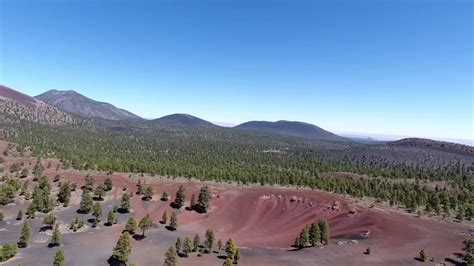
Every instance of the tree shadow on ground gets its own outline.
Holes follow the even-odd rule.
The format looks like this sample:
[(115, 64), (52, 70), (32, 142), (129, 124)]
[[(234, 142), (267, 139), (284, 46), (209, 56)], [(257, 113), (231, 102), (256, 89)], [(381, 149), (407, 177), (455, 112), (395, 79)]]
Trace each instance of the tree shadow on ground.
[(136, 234), (131, 237), (137, 241), (140, 241), (146, 238), (146, 236), (140, 234)]
[(169, 205), (171, 208), (176, 209), (180, 209), (180, 208), (175, 202), (171, 202)]
[(107, 261), (108, 262), (110, 266), (126, 266), (126, 263), (123, 262), (116, 259), (111, 256)]
[(176, 231), (176, 228), (172, 228), (171, 226), (165, 226), (166, 229), (170, 231)]
[(46, 225), (46, 226), (41, 227), (39, 231), (42, 232), (48, 231), (53, 229), (53, 226)]
[(119, 208), (118, 207), (117, 212), (121, 214), (125, 214), (129, 213), (129, 211), (125, 209), (121, 208)]
[(216, 257), (222, 260), (226, 260), (227, 258), (228, 257), (224, 255), (220, 255)]

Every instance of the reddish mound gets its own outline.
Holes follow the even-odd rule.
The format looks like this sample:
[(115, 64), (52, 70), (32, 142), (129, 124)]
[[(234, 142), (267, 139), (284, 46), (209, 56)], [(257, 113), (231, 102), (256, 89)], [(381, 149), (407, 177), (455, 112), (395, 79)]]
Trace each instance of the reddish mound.
[[(282, 249), (290, 249), (294, 239), (303, 227), (324, 216), (330, 223), (332, 244), (324, 248), (325, 258), (333, 263), (341, 258), (340, 253), (343, 249), (347, 257), (356, 256), (364, 262), (376, 263), (411, 261), (422, 248), (428, 250), (430, 255), (440, 260), (461, 250), (462, 240), (469, 234), (469, 229), (466, 225), (448, 222), (440, 222), (432, 219), (418, 218), (411, 215), (385, 209), (369, 208), (350, 199), (337, 195), (318, 191), (260, 187), (240, 188), (219, 184), (210, 184), (213, 195), (210, 213), (201, 214), (183, 209), (178, 210), (179, 232), (190, 235), (194, 232), (204, 233), (207, 228), (212, 228), (219, 239), (235, 238), (240, 247), (258, 248), (262, 247)], [(174, 210), (169, 206), (180, 184), (185, 184), (187, 196), (185, 206), (189, 206), (189, 201), (193, 193), (197, 195), (204, 184), (200, 182), (191, 182), (155, 181), (150, 178), (145, 178), (147, 184), (155, 186), (156, 194), (152, 202), (144, 202), (134, 193), (132, 207), (135, 217), (139, 219), (148, 213), (157, 225), (165, 209), (169, 214)], [(128, 191), (137, 192), (137, 178), (130, 179), (127, 174), (112, 174), (115, 189), (111, 193), (115, 199), (119, 199), (125, 186)], [(82, 186), (85, 173), (77, 171), (67, 171), (59, 174), (67, 179), (76, 181)], [(378, 253), (369, 257), (361, 255), (368, 245)], [(171, 197), (171, 201), (163, 202), (158, 199), (165, 190)], [(95, 174), (97, 184), (105, 179), (106, 174)], [(51, 177), (55, 175), (54, 166), (45, 172)], [(304, 252), (317, 253), (319, 249), (311, 249)], [(356, 239), (359, 244), (344, 244)], [(363, 235), (367, 230), (371, 233), (367, 239)], [(342, 246), (336, 245), (337, 241), (343, 241)]]
[(0, 97), (4, 97), (12, 100), (27, 106), (33, 108), (36, 106), (37, 100), (34, 98), (14, 90), (5, 86), (1, 85), (0, 86)]

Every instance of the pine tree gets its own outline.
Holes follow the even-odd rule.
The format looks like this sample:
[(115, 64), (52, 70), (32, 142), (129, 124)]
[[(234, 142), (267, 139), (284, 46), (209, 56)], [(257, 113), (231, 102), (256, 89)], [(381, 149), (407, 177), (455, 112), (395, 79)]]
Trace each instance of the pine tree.
[(142, 237), (145, 237), (145, 231), (151, 228), (153, 224), (152, 225), (152, 221), (149, 215), (147, 214), (146, 216), (141, 219), (138, 226), (142, 231)]
[(187, 237), (185, 237), (185, 238), (182, 250), (183, 255), (186, 257), (192, 252), (193, 248), (193, 242)]
[(234, 241), (230, 238), (226, 243), (225, 251), (227, 255), (227, 258), (234, 260), (234, 257), (237, 250), (237, 248)]
[(33, 202), (31, 203), (30, 203), (27, 209), (27, 213), (26, 213), (28, 218), (30, 219), (34, 219), (35, 218), (36, 208), (35, 204)]
[(233, 266), (233, 263), (231, 259), (230, 258), (226, 258), (226, 259), (223, 264), (223, 266)]
[(101, 200), (102, 202), (104, 195), (105, 197), (105, 190), (103, 186), (104, 185), (101, 185), (97, 186), (94, 192), (94, 194), (100, 202)]
[(95, 219), (94, 220), (94, 228), (101, 219), (102, 215), (102, 209), (101, 205), (97, 202), (93, 205), (92, 211), (92, 215)]
[(463, 260), (468, 264), (466, 265), (474, 265), (474, 238), (467, 238), (463, 241), (464, 247), (461, 249), (466, 252), (465, 253), (463, 256)]
[(294, 244), (292, 245), (296, 248), (298, 248), (300, 244), (299, 236), (298, 236), (294, 239)]
[(57, 223), (54, 229), (50, 243), (50, 246), (59, 246), (61, 241), (61, 235), (58, 224)]
[(68, 205), (69, 201), (71, 194), (71, 187), (69, 182), (66, 182), (61, 184), (58, 195), (58, 201), (64, 204), (66, 208)]
[(200, 243), (200, 238), (199, 234), (196, 234), (193, 240), (193, 251), (195, 252), (199, 249)]
[(153, 186), (149, 185), (150, 186), (147, 186), (144, 192), (144, 200), (148, 201), (152, 199), (155, 192)]
[(420, 252), (419, 259), (423, 262), (425, 262), (426, 261), (428, 257), (424, 249), (423, 248)]
[(207, 229), (206, 232), (205, 236), (205, 240), (204, 244), (210, 254), (211, 250), (212, 252), (212, 248), (214, 244), (215, 239), (214, 236), (214, 231), (213, 233), (212, 229)]
[(185, 194), (185, 189), (183, 185), (180, 185), (180, 186), (177, 192), (176, 193), (176, 197), (174, 203), (175, 207), (179, 209), (183, 207), (184, 205), (186, 195)]
[(130, 216), (128, 220), (126, 225), (125, 230), (129, 232), (130, 235), (134, 235), (136, 230), (137, 230), (137, 223), (134, 217), (132, 216)]
[(168, 201), (169, 197), (168, 193), (165, 191), (164, 191), (161, 198), (162, 201)]
[(120, 209), (123, 212), (129, 213), (130, 211), (130, 195), (127, 193), (126, 193), (122, 195)]
[(315, 246), (320, 242), (321, 236), (321, 235), (317, 222), (313, 222), (315, 223), (312, 223), (309, 229), (309, 241), (311, 246)]
[(329, 225), (326, 219), (323, 218), (318, 221), (318, 226), (320, 231), (321, 237), (321, 244), (326, 245), (329, 243), (329, 236), (330, 232)]
[(104, 182), (103, 188), (104, 186), (105, 191), (109, 191), (112, 190), (113, 186), (112, 179), (109, 177), (107, 177)]
[(237, 264), (238, 264), (241, 258), (240, 252), (239, 249), (236, 249), (236, 251), (234, 257), (234, 263)]
[(210, 190), (208, 186), (203, 186), (205, 187), (201, 188), (198, 198), (198, 203), (197, 207), (199, 211), (205, 213), (208, 211), (209, 207), (209, 202), (212, 196)]
[(64, 253), (62, 250), (58, 250), (55, 254), (53, 260), (54, 258), (53, 265), (54, 266), (63, 266), (65, 262), (65, 258)]
[(167, 223), (168, 217), (166, 209), (163, 213), (162, 218), (162, 223), (165, 224)]
[(169, 248), (165, 255), (165, 259), (164, 264), (166, 266), (177, 266), (178, 256), (174, 247), (173, 246)]
[(176, 212), (173, 212), (171, 216), (170, 221), (169, 227), (173, 230), (176, 230), (178, 226), (178, 220)]
[(367, 247), (365, 254), (368, 255), (372, 254), (371, 253), (371, 248), (369, 247)]
[(93, 201), (92, 196), (87, 192), (85, 192), (82, 194), (82, 198), (80, 203), (80, 207), (79, 211), (82, 213), (90, 213), (92, 209), (93, 205)]
[(131, 238), (129, 233), (127, 232), (123, 232), (125, 233), (122, 233), (116, 245), (113, 250), (113, 254), (112, 257), (116, 260), (125, 263), (127, 262), (132, 250), (131, 245)]
[(27, 247), (30, 235), (30, 229), (29, 224), (27, 220), (25, 220), (21, 229), (20, 236), (18, 243), (18, 247), (22, 248), (23, 247)]
[(95, 178), (89, 175), (88, 174), (85, 178), (85, 184), (83, 188), (83, 192), (85, 193), (86, 192), (91, 192), (93, 191), (94, 181), (95, 183)]
[(309, 242), (309, 232), (308, 227), (304, 227), (306, 228), (303, 228), (299, 236), (299, 248), (303, 248), (307, 247), (310, 243)]
[(117, 222), (117, 214), (111, 210), (112, 211), (109, 211), (107, 219), (107, 223), (110, 225), (118, 223)]
[(178, 237), (175, 243), (175, 247), (177, 254), (180, 254), (180, 252), (182, 244), (181, 239)]

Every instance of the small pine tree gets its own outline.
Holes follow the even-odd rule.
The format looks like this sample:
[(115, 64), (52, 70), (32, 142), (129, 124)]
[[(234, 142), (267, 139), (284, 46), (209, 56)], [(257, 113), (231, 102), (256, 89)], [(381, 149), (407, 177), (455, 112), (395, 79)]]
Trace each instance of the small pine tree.
[(424, 249), (423, 249), (420, 251), (419, 258), (422, 262), (425, 262), (428, 258), (428, 257)]
[(116, 224), (117, 222), (117, 214), (111, 210), (112, 211), (109, 211), (107, 218), (107, 222), (109, 225)]
[(464, 247), (461, 249), (466, 252), (465, 253), (463, 256), (464, 261), (468, 264), (466, 265), (474, 265), (474, 238), (467, 238), (463, 241)]
[(169, 227), (173, 230), (176, 230), (178, 226), (178, 220), (176, 212), (173, 212), (171, 216), (170, 221)]
[(193, 248), (193, 242), (187, 237), (186, 236), (183, 244), (182, 251), (182, 252), (185, 257), (186, 257), (192, 252)]
[(164, 191), (161, 198), (162, 201), (168, 201), (169, 197), (168, 193), (165, 191)]
[(372, 254), (371, 253), (371, 248), (369, 247), (367, 247), (365, 254), (368, 255)]
[(177, 192), (176, 193), (176, 197), (174, 203), (174, 204), (178, 209), (183, 207), (184, 205), (185, 200), (186, 196), (185, 193), (185, 189), (183, 185), (180, 185), (180, 186)]
[(226, 245), (225, 250), (228, 258), (231, 258), (229, 259), (234, 260), (234, 257), (237, 250), (237, 248), (233, 239), (230, 238), (227, 242)]
[(167, 223), (168, 217), (166, 209), (163, 213), (162, 218), (162, 223), (165, 224)]
[(239, 249), (236, 249), (236, 251), (234, 257), (234, 263), (237, 264), (238, 264), (241, 258), (240, 252)]
[(199, 249), (200, 243), (200, 238), (199, 234), (196, 234), (193, 240), (193, 252), (195, 252)]
[(226, 258), (226, 259), (223, 264), (223, 266), (233, 266), (233, 263), (231, 259), (230, 258)]
[(102, 215), (102, 209), (101, 205), (97, 202), (93, 205), (92, 211), (92, 215), (94, 218), (94, 228), (101, 219)]
[(25, 220), (21, 229), (20, 236), (18, 243), (18, 247), (22, 248), (23, 247), (27, 247), (30, 235), (30, 229), (29, 224), (27, 220)]
[(93, 201), (92, 197), (88, 192), (84, 192), (82, 195), (81, 201), (80, 203), (80, 207), (79, 211), (82, 213), (90, 213), (92, 210), (93, 205)]
[(220, 238), (217, 243), (217, 247), (219, 252), (222, 248), (223, 244), (222, 245), (222, 241)]
[(212, 196), (211, 192), (208, 186), (203, 186), (205, 187), (201, 188), (198, 198), (198, 206), (197, 206), (200, 212), (206, 213), (209, 208), (209, 203)]
[(300, 248), (304, 248), (308, 246), (310, 244), (309, 239), (309, 232), (308, 227), (304, 227), (306, 228), (303, 228), (299, 236), (299, 243), (298, 247)]
[(125, 263), (127, 262), (132, 250), (131, 243), (131, 238), (129, 233), (127, 232), (123, 232), (125, 233), (122, 233), (116, 245), (113, 250), (113, 254), (112, 257), (116, 260)]
[(61, 235), (58, 224), (56, 224), (56, 225), (53, 232), (50, 244), (50, 246), (60, 246), (61, 239)]
[(176, 266), (178, 261), (178, 256), (174, 246), (173, 248), (173, 246), (169, 248), (165, 255), (165, 259), (164, 264), (166, 266)]
[(107, 177), (104, 182), (103, 186), (105, 190), (105, 191), (109, 191), (112, 190), (113, 186), (113, 183), (111, 178), (109, 177)]
[(65, 258), (64, 253), (62, 250), (58, 250), (55, 254), (53, 260), (54, 258), (53, 265), (54, 266), (63, 266), (65, 262)]
[(147, 201), (151, 200), (153, 198), (155, 191), (153, 187), (154, 186), (148, 185), (150, 186), (147, 186), (144, 192), (144, 196), (143, 199)]
[(130, 195), (128, 193), (124, 193), (121, 199), (120, 211), (128, 213), (129, 211), (130, 213)]
[(138, 226), (142, 231), (142, 237), (145, 237), (145, 231), (151, 228), (153, 224), (151, 219), (149, 215), (147, 214), (146, 216), (141, 219), (138, 225)]
[(214, 244), (215, 239), (214, 236), (214, 231), (213, 233), (212, 229), (207, 229), (206, 232), (205, 236), (206, 238), (204, 244), (207, 249), (208, 252), (210, 253)]
[(137, 223), (134, 217), (132, 215), (128, 220), (125, 229), (130, 235), (134, 235), (136, 230), (137, 230)]
[(326, 219), (323, 218), (318, 221), (318, 225), (321, 235), (321, 244), (326, 245), (329, 243), (329, 236), (330, 232), (329, 225)]
[(43, 219), (42, 223), (49, 227), (51, 229), (52, 229), (54, 224), (56, 221), (56, 217), (50, 213), (51, 214), (49, 214), (43, 218)]
[(182, 239), (178, 237), (175, 243), (175, 247), (177, 254), (180, 254), (182, 244), (181, 240)]
[(105, 197), (105, 190), (103, 186), (104, 185), (101, 185), (97, 186), (94, 192), (94, 194), (100, 202), (101, 200), (102, 202), (104, 195)]

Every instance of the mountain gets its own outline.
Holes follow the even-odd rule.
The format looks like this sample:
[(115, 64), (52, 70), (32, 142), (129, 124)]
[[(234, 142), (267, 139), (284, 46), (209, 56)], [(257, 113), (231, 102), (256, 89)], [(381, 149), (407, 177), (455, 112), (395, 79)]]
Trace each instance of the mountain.
[(0, 85), (0, 117), (3, 122), (18, 122), (19, 119), (42, 124), (59, 125), (65, 125), (74, 124), (78, 122), (76, 118), (65, 112), (57, 108), (42, 101), (29, 96), (8, 87)]
[(259, 121), (252, 121), (241, 124), (235, 127), (239, 129), (256, 131), (273, 134), (277, 134), (290, 136), (312, 139), (328, 141), (342, 141), (347, 142), (348, 140), (344, 138), (327, 131), (314, 125), (302, 122), (292, 121), (286, 121), (282, 120), (277, 122)]
[(152, 123), (157, 124), (170, 124), (175, 125), (190, 126), (211, 127), (216, 127), (216, 125), (215, 125), (210, 122), (194, 116), (187, 114), (171, 114), (151, 121)]
[(65, 91), (51, 90), (35, 97), (35, 98), (57, 107), (67, 112), (73, 113), (82, 117), (99, 118), (110, 120), (141, 120), (142, 118), (134, 114), (122, 109), (120, 109), (108, 103), (100, 102), (93, 100), (78, 93), (72, 90)]

